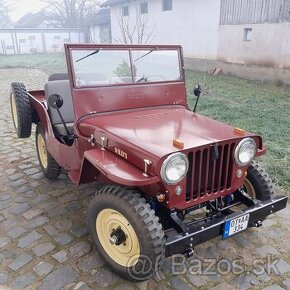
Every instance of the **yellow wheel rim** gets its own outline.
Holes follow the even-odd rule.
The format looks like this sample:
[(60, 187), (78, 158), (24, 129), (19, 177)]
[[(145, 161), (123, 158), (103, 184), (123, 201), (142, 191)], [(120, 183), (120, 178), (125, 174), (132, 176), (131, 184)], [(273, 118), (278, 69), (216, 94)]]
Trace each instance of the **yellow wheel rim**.
[[(130, 267), (134, 266), (137, 262), (139, 258), (140, 254), (140, 246), (138, 238), (134, 229), (128, 220), (119, 212), (115, 210), (111, 209), (103, 209), (98, 215), (96, 219), (96, 232), (102, 247), (110, 258), (117, 263), (122, 266), (126, 267)], [(110, 241), (111, 236), (115, 229), (121, 229), (124, 234), (125, 234), (126, 238), (125, 242), (119, 245), (113, 244)]]
[(18, 120), (17, 109), (15, 96), (12, 92), (11, 97), (11, 104), (12, 114), (14, 125), (17, 130), (18, 127)]
[(253, 198), (256, 198), (256, 192), (251, 182), (246, 178), (244, 182), (245, 192), (246, 190), (247, 195)]
[[(246, 178), (245, 177), (243, 188), (244, 186), (244, 190), (246, 194), (247, 195), (252, 198), (256, 198), (256, 192), (251, 182)], [(241, 210), (247, 208), (247, 206), (243, 204), (240, 204), (242, 205), (238, 205), (231, 208), (235, 211)]]
[(41, 164), (44, 168), (47, 168), (48, 163), (47, 156), (47, 152), (46, 147), (43, 136), (39, 133), (37, 137), (37, 145), (38, 149), (39, 157)]

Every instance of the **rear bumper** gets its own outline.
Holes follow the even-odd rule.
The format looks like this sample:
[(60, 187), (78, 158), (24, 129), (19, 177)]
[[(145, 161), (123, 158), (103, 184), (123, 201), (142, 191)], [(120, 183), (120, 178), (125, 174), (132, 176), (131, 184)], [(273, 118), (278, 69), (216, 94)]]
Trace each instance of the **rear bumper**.
[(223, 234), (225, 222), (230, 219), (241, 216), (239, 215), (249, 214), (249, 220), (248, 227), (254, 227), (256, 223), (261, 221), (271, 214), (283, 209), (286, 207), (288, 198), (285, 196), (276, 196), (271, 200), (263, 202), (258, 202), (254, 205), (238, 212), (233, 213), (228, 215), (224, 215), (220, 214), (220, 216), (210, 219), (205, 219), (197, 223), (192, 222), (186, 223), (188, 230), (183, 233), (178, 233), (173, 229), (166, 231), (167, 240), (166, 243), (166, 256), (169, 256), (182, 253), (188, 250), (201, 243)]

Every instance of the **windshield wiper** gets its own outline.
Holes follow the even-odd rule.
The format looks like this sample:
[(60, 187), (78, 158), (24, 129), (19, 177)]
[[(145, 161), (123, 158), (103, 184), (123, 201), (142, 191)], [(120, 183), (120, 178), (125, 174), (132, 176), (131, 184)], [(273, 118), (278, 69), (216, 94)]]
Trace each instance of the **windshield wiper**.
[(101, 49), (97, 49), (97, 50), (81, 58), (75, 61), (78, 62), (91, 56), (97, 54), (100, 50)]
[(144, 54), (138, 58), (133, 61), (135, 62), (150, 54), (158, 48), (154, 48), (152, 49), (148, 52)]

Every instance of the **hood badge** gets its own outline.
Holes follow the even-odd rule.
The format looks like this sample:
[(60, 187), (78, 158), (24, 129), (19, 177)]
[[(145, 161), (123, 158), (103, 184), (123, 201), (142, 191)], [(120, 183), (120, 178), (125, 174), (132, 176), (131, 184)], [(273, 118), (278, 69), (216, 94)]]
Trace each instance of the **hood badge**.
[(120, 149), (116, 147), (115, 148), (115, 153), (125, 159), (128, 159), (128, 154)]
[(143, 176), (148, 177), (149, 177), (148, 175), (148, 171), (149, 171), (152, 164), (152, 161), (148, 160), (149, 159), (144, 159), (144, 171)]
[(108, 140), (109, 139), (103, 136), (101, 138), (101, 150), (105, 150), (107, 146)]
[(180, 149), (184, 149), (184, 142), (182, 140), (175, 138), (177, 139), (173, 139), (173, 146), (179, 148)]

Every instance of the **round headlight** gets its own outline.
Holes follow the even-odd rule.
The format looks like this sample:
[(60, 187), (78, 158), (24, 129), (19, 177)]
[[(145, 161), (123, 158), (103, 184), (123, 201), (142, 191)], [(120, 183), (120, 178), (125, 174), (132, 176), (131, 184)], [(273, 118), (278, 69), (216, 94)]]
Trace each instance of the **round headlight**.
[(167, 184), (176, 184), (182, 180), (186, 175), (188, 170), (188, 158), (182, 153), (174, 153), (166, 158), (163, 163), (161, 167), (161, 177), (163, 181)]
[(255, 142), (254, 139), (250, 138), (246, 138), (241, 141), (240, 142), (237, 146), (235, 150), (235, 159), (238, 165), (243, 166), (247, 165), (248, 164), (252, 161), (255, 156), (257, 151), (257, 147)]

